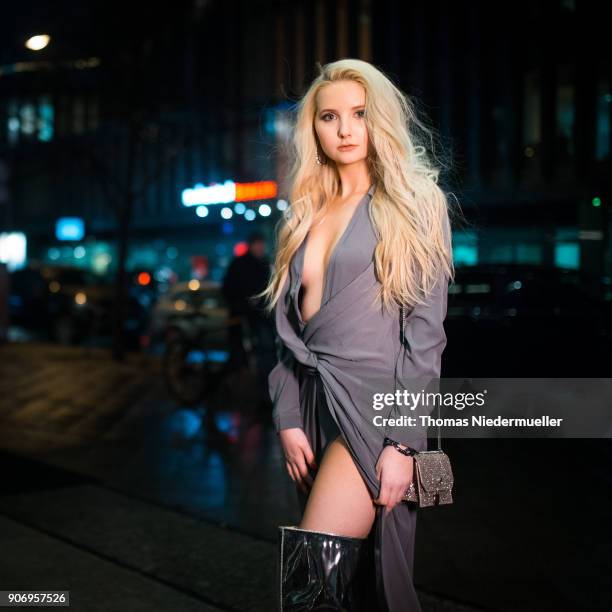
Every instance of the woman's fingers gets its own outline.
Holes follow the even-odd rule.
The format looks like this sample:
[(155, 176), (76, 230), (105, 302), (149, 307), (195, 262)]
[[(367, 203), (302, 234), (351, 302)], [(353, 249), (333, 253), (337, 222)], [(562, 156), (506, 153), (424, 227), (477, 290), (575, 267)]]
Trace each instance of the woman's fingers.
[(306, 483), (309, 488), (312, 486), (312, 476), (311, 478), (304, 456), (297, 460), (297, 468), (301, 477), (302, 481)]
[(305, 456), (302, 454), (295, 458), (290, 458), (286, 459), (286, 464), (289, 474), (292, 479), (300, 488), (304, 493), (308, 493), (309, 489), (312, 487), (313, 481), (307, 466)]
[(311, 468), (316, 469), (316, 465), (315, 458), (314, 454), (309, 444), (303, 449), (304, 456), (307, 463)]
[(305, 482), (300, 473), (297, 465), (287, 462), (288, 470), (290, 471), (290, 475), (293, 481), (304, 493), (308, 493), (308, 489)]
[(383, 482), (381, 485), (379, 496), (373, 500), (375, 504), (386, 506), (387, 515), (396, 505), (402, 502), (405, 491), (408, 488), (401, 485), (393, 485)]
[(377, 504), (382, 505), (387, 505), (389, 499), (389, 495), (388, 486), (383, 482), (380, 487), (378, 497), (373, 501)]
[(299, 479), (297, 476), (296, 470), (294, 468), (293, 464), (288, 461), (286, 461), (286, 463), (287, 469), (291, 478), (293, 482), (297, 483)]

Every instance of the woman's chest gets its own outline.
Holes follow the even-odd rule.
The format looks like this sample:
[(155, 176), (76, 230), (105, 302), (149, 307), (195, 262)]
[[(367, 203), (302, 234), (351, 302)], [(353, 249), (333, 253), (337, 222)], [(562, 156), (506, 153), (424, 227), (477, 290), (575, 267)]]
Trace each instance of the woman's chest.
[(377, 243), (377, 239), (367, 206), (360, 206), (355, 210), (351, 219), (342, 227), (342, 220), (336, 225), (330, 225), (326, 230), (316, 231), (316, 228), (311, 229), (295, 254), (293, 268), (295, 289), (302, 286), (308, 289), (319, 284), (324, 299), (347, 284), (372, 262)]

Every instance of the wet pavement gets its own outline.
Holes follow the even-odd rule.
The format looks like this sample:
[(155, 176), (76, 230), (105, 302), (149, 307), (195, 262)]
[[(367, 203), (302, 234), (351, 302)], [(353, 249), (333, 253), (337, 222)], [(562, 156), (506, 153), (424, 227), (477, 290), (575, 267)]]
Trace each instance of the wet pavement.
[[(228, 379), (205, 405), (190, 409), (176, 405), (165, 393), (159, 360), (146, 356), (130, 356), (124, 365), (111, 362), (105, 350), (26, 345), (0, 346), (0, 467), (3, 475), (0, 499), (1, 588), (70, 588), (73, 608), (87, 610), (273, 610), (276, 525), (298, 523), (297, 500), (268, 414), (260, 415), (249, 400), (255, 382), (247, 371)], [(610, 446), (607, 440), (510, 440), (449, 440), (444, 444), (455, 470), (455, 504), (420, 511), (417, 529), (415, 580), (425, 612), (436, 610), (609, 610), (610, 596), (609, 526)]]

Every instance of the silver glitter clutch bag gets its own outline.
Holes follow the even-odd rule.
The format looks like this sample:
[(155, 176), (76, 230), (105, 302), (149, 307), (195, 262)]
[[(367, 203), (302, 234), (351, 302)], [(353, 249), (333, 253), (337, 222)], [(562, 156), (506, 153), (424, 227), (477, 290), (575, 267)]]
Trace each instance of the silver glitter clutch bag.
[[(438, 450), (416, 452), (413, 456), (414, 462), (413, 480), (403, 497), (403, 501), (418, 503), (419, 507), (426, 507), (453, 503), (452, 492), (454, 481), (450, 460), (448, 456), (441, 450), (441, 438), (440, 427), (439, 425), (437, 438), (438, 444)], [(404, 333), (406, 316), (403, 304), (401, 310), (401, 321), (402, 343), (404, 340)]]
[(402, 501), (418, 503), (419, 507), (425, 507), (453, 503), (452, 490), (454, 481), (450, 461), (447, 455), (441, 449), (437, 450), (417, 452), (414, 456), (414, 474), (413, 479)]

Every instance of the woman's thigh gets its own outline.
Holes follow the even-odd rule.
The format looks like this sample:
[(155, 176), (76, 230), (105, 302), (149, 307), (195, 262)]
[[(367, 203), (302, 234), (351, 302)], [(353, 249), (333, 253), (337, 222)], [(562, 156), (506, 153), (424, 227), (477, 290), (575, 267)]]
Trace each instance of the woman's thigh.
[(375, 517), (375, 507), (368, 489), (354, 462), (343, 438), (340, 436), (331, 442), (325, 452), (309, 495), (300, 528), (333, 533), (341, 535), (364, 538), (369, 534)]

